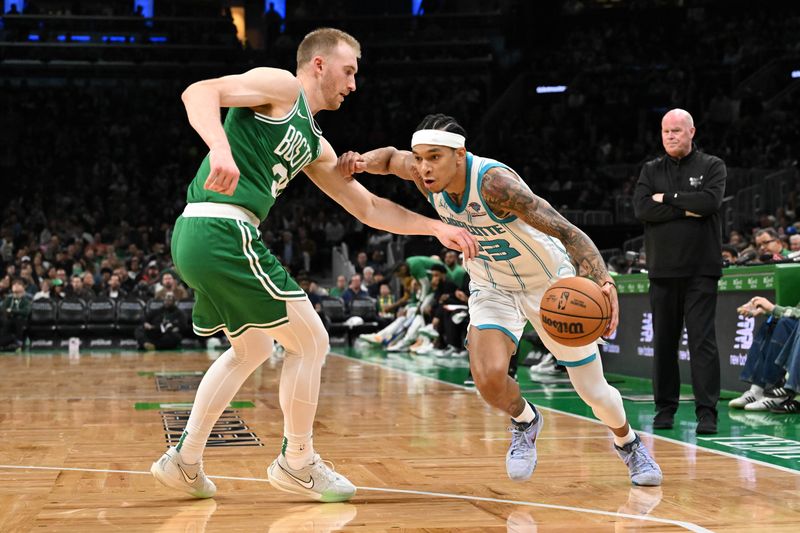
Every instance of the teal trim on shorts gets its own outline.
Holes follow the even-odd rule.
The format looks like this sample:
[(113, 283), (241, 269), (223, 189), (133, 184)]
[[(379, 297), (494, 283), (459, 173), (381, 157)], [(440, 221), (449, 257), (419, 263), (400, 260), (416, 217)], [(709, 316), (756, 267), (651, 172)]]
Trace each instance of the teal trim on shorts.
[(479, 330), (483, 330), (492, 329), (498, 330), (506, 334), (514, 343), (518, 349), (519, 341), (509, 330), (502, 326), (494, 324), (485, 324), (483, 325), (479, 325), (475, 327)]
[(594, 361), (597, 357), (597, 353), (595, 353), (583, 359), (576, 361), (564, 361), (556, 359), (556, 364), (567, 367), (576, 367), (585, 365), (590, 363)]

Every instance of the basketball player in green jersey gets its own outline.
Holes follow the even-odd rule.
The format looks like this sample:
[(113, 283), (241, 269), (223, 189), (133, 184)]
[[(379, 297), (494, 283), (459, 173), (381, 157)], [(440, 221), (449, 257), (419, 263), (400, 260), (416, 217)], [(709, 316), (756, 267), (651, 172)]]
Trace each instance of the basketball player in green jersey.
[[(201, 498), (213, 497), (217, 489), (202, 469), (202, 453), (213, 426), (248, 376), (271, 355), (274, 338), (286, 348), (278, 395), (284, 416), (284, 437), (282, 451), (268, 469), (269, 481), (276, 488), (322, 501), (343, 501), (355, 494), (355, 485), (327, 466), (313, 450), (312, 427), (317, 408), (321, 367), (329, 347), (328, 334), (305, 294), (263, 244), (257, 228), (285, 187), (302, 169), (317, 186), (365, 224), (394, 233), (436, 236), (445, 246), (461, 250), (470, 258), (477, 252), (475, 240), (465, 231), (411, 212), (387, 200), (372, 195), (355, 180), (343, 180), (336, 168), (337, 157), (312, 117), (320, 110), (337, 110), (346, 96), (354, 90), (360, 45), (351, 35), (328, 27), (309, 33), (297, 48), (297, 75), (271, 68), (257, 68), (243, 74), (196, 82), (182, 96), (190, 123), (211, 149), (187, 191), (188, 204), (176, 223), (172, 241), (172, 255), (179, 274), (195, 291), (193, 326), (198, 335), (210, 335), (223, 330), (232, 344), (211, 366), (199, 386), (187, 426), (178, 443), (152, 465), (151, 472), (161, 483)], [(223, 127), (220, 120), (220, 107), (230, 107)]]
[(535, 195), (512, 169), (502, 163), (470, 153), (465, 148), (466, 132), (453, 118), (443, 115), (427, 115), (412, 136), (412, 152), (387, 147), (363, 154), (345, 153), (339, 160), (339, 171), (344, 177), (356, 172), (391, 174), (414, 181), (444, 222), (467, 229), (478, 238), (479, 253), (475, 260), (463, 262), (471, 280), (469, 302), (470, 322), (467, 339), (471, 371), (477, 388), (486, 402), (512, 417), (512, 439), (506, 458), (507, 473), (511, 479), (521, 481), (531, 477), (537, 462), (535, 441), (543, 425), (542, 415), (522, 397), (518, 383), (507, 375), (509, 360), (515, 353), (525, 325), (529, 320), (547, 348), (566, 369), (577, 393), (590, 406), (597, 417), (611, 429), (617, 452), (628, 467), (631, 481), (637, 485), (661, 485), (662, 472), (628, 423), (620, 393), (605, 380), (596, 342), (580, 347), (567, 347), (550, 337), (542, 327), (539, 315), (539, 303), (545, 290), (560, 278), (578, 275), (592, 277), (601, 285), (611, 304), (611, 319), (605, 334), (612, 335), (618, 324), (618, 303), (615, 285), (598, 250), (586, 234), (565, 219), (543, 199)]

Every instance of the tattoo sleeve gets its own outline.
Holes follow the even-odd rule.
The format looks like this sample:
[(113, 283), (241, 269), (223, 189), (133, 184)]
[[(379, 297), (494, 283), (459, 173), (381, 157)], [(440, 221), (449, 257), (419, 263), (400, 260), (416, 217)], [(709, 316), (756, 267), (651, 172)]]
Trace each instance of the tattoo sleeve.
[(491, 210), (499, 217), (515, 215), (534, 228), (561, 241), (565, 247), (579, 275), (590, 277), (599, 282), (610, 279), (605, 263), (597, 248), (587, 235), (557, 212), (547, 201), (535, 195), (521, 179), (508, 169), (497, 167), (488, 171), (483, 179), (481, 192)]

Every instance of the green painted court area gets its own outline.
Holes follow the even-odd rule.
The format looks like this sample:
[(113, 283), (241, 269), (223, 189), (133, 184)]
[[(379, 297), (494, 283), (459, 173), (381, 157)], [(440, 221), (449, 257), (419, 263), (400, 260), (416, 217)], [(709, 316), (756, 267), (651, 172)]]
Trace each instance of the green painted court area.
[[(137, 402), (134, 406), (136, 410), (151, 410), (174, 409), (183, 409), (187, 410), (192, 408), (192, 402), (166, 402), (162, 403), (156, 402)], [(229, 404), (228, 408), (231, 409), (254, 408), (255, 406), (254, 402), (250, 401), (234, 401)]]
[[(729, 409), (726, 402), (740, 394), (723, 390), (719, 408), (718, 435), (698, 436), (695, 432), (696, 423), (690, 385), (683, 385), (681, 392), (682, 400), (672, 430), (652, 430), (654, 407), (650, 380), (606, 373), (607, 380), (620, 391), (630, 423), (636, 429), (664, 438), (747, 458), (800, 472), (800, 414), (775, 414), (768, 412), (753, 412)], [(333, 347), (332, 352), (351, 358), (449, 383), (466, 388), (463, 384), (468, 375), (468, 361), (460, 358), (440, 358), (404, 353), (387, 353), (379, 348), (361, 348)], [(595, 420), (590, 408), (583, 403), (573, 389), (566, 374), (532, 380), (527, 367), (520, 366), (517, 378), (525, 397), (536, 405)]]

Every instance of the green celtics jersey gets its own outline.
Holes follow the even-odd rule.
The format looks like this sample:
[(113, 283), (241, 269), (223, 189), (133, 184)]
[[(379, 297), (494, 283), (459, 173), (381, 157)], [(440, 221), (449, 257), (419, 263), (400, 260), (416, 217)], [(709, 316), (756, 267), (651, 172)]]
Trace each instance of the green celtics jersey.
[(204, 189), (204, 184), (210, 172), (209, 154), (205, 157), (188, 190), (187, 203), (208, 202), (234, 204), (249, 210), (261, 220), (265, 219), (276, 199), (300, 170), (318, 158), (322, 154), (321, 131), (310, 111), (305, 95), (301, 89), (298, 98), (290, 112), (282, 118), (272, 118), (247, 108), (230, 108), (224, 122), (224, 127), (234, 160), (240, 172), (239, 182), (232, 197)]

